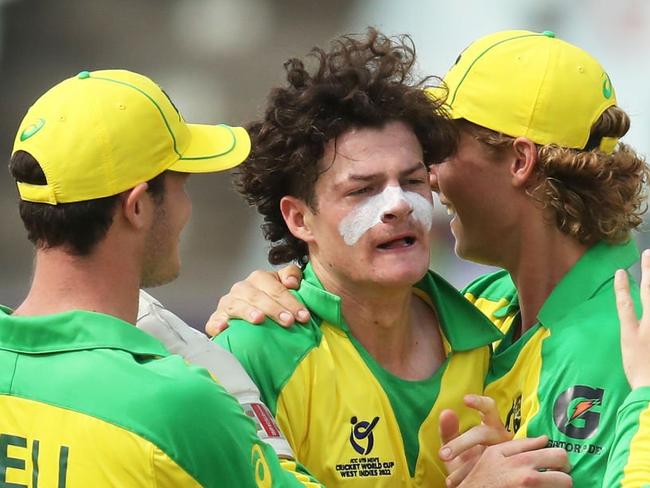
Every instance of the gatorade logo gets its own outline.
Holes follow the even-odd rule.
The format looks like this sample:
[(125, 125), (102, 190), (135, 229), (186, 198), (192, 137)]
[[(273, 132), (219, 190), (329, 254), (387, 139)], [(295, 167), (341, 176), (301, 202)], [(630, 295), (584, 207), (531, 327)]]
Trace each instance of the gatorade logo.
[(251, 462), (253, 466), (256, 484), (258, 488), (271, 488), (273, 484), (271, 471), (262, 449), (260, 445), (254, 444), (251, 453)]
[(612, 86), (611, 81), (607, 73), (603, 73), (603, 78), (602, 91), (603, 95), (606, 99), (610, 99), (611, 98), (613, 94), (613, 90)]
[[(373, 430), (376, 426), (380, 418), (376, 416), (371, 422), (363, 421), (358, 421), (356, 415), (351, 418), (352, 427), (350, 435), (350, 443), (356, 452), (362, 455), (366, 455), (370, 454), (374, 446), (374, 437)], [(360, 444), (365, 443), (365, 447)]]
[(555, 403), (553, 413), (555, 424), (560, 431), (570, 437), (577, 439), (585, 439), (594, 435), (598, 428), (601, 413), (600, 410), (604, 393), (604, 390), (600, 388), (594, 388), (583, 385), (576, 385), (569, 388), (558, 397)]
[(20, 141), (22, 142), (28, 139), (38, 132), (45, 124), (45, 120), (41, 118), (38, 121), (32, 124), (25, 129), (23, 131), (20, 136)]

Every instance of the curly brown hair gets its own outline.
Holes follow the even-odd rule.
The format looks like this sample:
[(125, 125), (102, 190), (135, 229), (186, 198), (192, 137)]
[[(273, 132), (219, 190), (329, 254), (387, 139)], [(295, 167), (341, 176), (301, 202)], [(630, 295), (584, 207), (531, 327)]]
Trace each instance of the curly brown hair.
[[(626, 134), (630, 125), (629, 117), (620, 107), (614, 106), (607, 108), (592, 127), (589, 140), (584, 149), (565, 148), (554, 145), (537, 145), (538, 155), (537, 175), (539, 182), (532, 192), (545, 209), (551, 210), (556, 225), (561, 231), (586, 245), (601, 241), (613, 244), (619, 244), (629, 240), (631, 231), (643, 222), (642, 216), (647, 210), (647, 188), (650, 172), (645, 160), (626, 144), (620, 142), (611, 154), (601, 151), (599, 147), (602, 138), (619, 138)], [(460, 128), (469, 132), (495, 156), (512, 147), (514, 138), (462, 120)]]
[(291, 234), (280, 212), (280, 199), (289, 195), (301, 199), (317, 212), (314, 186), (322, 170), (319, 165), (327, 143), (353, 128), (381, 128), (390, 121), (402, 121), (412, 128), (422, 147), (426, 166), (442, 161), (456, 150), (458, 130), (441, 109), (442, 101), (434, 99), (423, 91), (432, 79), (437, 86), (441, 80), (431, 77), (417, 79), (413, 73), (416, 56), (412, 39), (406, 35), (390, 38), (370, 27), (364, 36), (346, 35), (332, 41), (329, 52), (315, 46), (307, 56), (316, 62), (312, 70), (307, 69), (302, 59), (290, 59), (285, 64), (287, 84), (271, 90), (263, 118), (248, 125), (253, 148), (247, 160), (238, 168), (236, 187), (249, 203), (255, 206), (264, 218), (262, 228), (265, 238), (271, 242), (268, 258), (271, 264), (281, 264), (294, 260), (304, 263), (308, 255), (307, 244)]

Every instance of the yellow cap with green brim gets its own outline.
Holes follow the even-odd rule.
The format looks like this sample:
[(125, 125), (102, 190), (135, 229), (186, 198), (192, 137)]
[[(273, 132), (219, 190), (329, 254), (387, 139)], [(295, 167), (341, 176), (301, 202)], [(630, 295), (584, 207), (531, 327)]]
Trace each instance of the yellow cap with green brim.
[[(446, 105), (452, 118), (463, 119), (495, 131), (514, 137), (524, 136), (541, 145), (556, 144), (562, 147), (584, 149), (589, 139), (592, 126), (607, 108), (616, 104), (616, 98), (609, 76), (598, 62), (584, 50), (557, 38), (552, 31), (538, 33), (522, 30), (501, 31), (478, 39), (463, 51), (443, 80), (448, 89)], [(600, 149), (611, 153), (616, 142), (604, 137)], [(441, 96), (439, 89), (429, 91), (434, 96)]]
[(51, 204), (78, 202), (115, 195), (146, 181), (167, 170), (190, 173), (203, 173), (221, 171), (235, 167), (247, 157), (250, 151), (250, 139), (245, 129), (223, 125), (188, 124), (161, 88), (148, 77), (125, 70), (104, 70), (91, 72), (85, 71), (56, 85), (39, 98), (28, 111), (19, 128), (14, 143), (13, 152), (21, 150), (30, 153), (39, 163), (46, 177), (46, 185), (37, 185), (17, 182), (21, 200)]

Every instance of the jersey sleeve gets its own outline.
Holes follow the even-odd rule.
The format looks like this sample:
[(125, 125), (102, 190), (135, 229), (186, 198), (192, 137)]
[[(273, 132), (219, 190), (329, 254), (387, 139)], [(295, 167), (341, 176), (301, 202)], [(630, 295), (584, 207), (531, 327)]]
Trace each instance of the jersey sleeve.
[[(228, 486), (269, 488), (276, 487), (311, 487), (322, 486), (301, 466), (289, 460), (281, 461), (271, 446), (260, 440), (253, 422), (243, 411), (238, 402), (219, 385), (215, 384), (203, 369), (188, 366), (194, 374), (178, 381), (164, 414), (166, 418), (159, 420), (174, 429), (173, 444), (166, 446), (167, 454), (201, 486), (209, 487)], [(168, 486), (162, 478), (156, 486)]]
[[(170, 352), (179, 355), (192, 364), (205, 368), (210, 375), (225, 391), (214, 388), (225, 398), (221, 400), (230, 404), (229, 395), (239, 403), (240, 409), (232, 408), (232, 421), (242, 429), (242, 440), (248, 438), (244, 434), (250, 430), (251, 424), (255, 428), (258, 439), (250, 438), (250, 453), (240, 452), (239, 454), (254, 458), (256, 473), (269, 472), (274, 481), (270, 485), (256, 477), (254, 486), (320, 486), (304, 467), (293, 460), (294, 456), (286, 439), (266, 406), (261, 401), (259, 391), (254, 383), (233, 355), (197, 331), (193, 329), (154, 298), (142, 291), (140, 297), (137, 326), (160, 340)], [(245, 414), (242, 419), (241, 409)], [(160, 486), (165, 486), (162, 479)], [(199, 418), (206, 414), (200, 413)], [(272, 471), (278, 471), (274, 476)]]
[(603, 488), (641, 488), (650, 486), (650, 386), (633, 390), (618, 411), (615, 436), (608, 462), (607, 471), (603, 483)]
[(244, 411), (255, 423), (258, 428), (258, 436), (265, 442), (271, 445), (278, 455), (283, 458), (295, 458), (286, 439), (260, 398), (260, 391), (241, 365), (231, 353), (209, 339), (202, 333), (194, 329), (173, 313), (165, 308), (160, 302), (144, 291), (140, 291), (137, 327), (160, 340), (170, 352), (181, 356), (190, 363), (205, 368), (218, 383), (239, 402)]
[(228, 328), (212, 340), (232, 353), (243, 367), (259, 389), (263, 401), (269, 408), (274, 416), (276, 415), (278, 399), (289, 378), (293, 375), (308, 352), (318, 344), (322, 335), (318, 326), (315, 322), (286, 329), (271, 320), (267, 319), (262, 325), (254, 325), (242, 320), (230, 320)]
[(303, 370), (309, 366), (303, 360), (319, 342), (322, 336), (319, 326), (315, 322), (286, 329), (269, 320), (258, 326), (242, 321), (230, 321), (229, 328), (217, 336), (214, 340), (232, 353), (238, 360), (259, 388), (262, 400), (269, 408), (287, 439), (294, 453), (300, 458), (301, 449), (304, 443), (309, 421), (310, 389), (308, 384), (295, 386), (309, 376), (309, 372)]

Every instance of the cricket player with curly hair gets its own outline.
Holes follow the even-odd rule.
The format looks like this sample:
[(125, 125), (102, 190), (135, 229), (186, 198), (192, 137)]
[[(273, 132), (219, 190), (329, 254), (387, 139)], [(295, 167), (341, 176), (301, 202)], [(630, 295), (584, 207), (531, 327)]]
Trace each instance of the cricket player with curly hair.
[[(455, 251), (460, 257), (500, 267), (504, 270), (479, 278), (463, 290), (467, 298), (498, 326), (506, 336), (496, 344), (484, 390), (494, 401), (495, 416), (515, 438), (547, 435), (551, 446), (564, 448), (570, 457), (574, 487), (600, 486), (614, 438), (617, 411), (630, 391), (621, 363), (619, 331), (613, 287), (615, 270), (628, 268), (638, 261), (638, 252), (630, 233), (641, 224), (645, 204), (648, 169), (642, 157), (619, 139), (629, 131), (629, 116), (618, 106), (610, 76), (593, 57), (581, 49), (557, 38), (553, 32), (503, 31), (480, 38), (465, 49), (444, 79), (447, 90), (433, 90), (432, 97), (444, 98), (461, 137), (456, 153), (431, 167), (432, 185), (452, 214), (451, 228), (456, 240)], [(255, 273), (245, 284), (235, 287), (233, 295), (223, 299), (207, 327), (213, 332), (223, 328), (227, 316), (245, 316), (259, 322), (260, 310), (290, 322), (304, 309), (279, 284), (276, 274)], [(491, 443), (484, 425), (461, 434), (443, 414), (443, 458), (449, 462), (473, 446)], [(508, 457), (504, 455), (479, 464), (462, 486), (488, 486), (489, 476), (503, 476)], [(284, 284), (294, 286), (301, 276), (295, 267), (282, 273)], [(469, 464), (450, 475), (450, 484), (457, 485), (473, 465)], [(638, 291), (633, 287), (632, 298), (638, 302)]]

